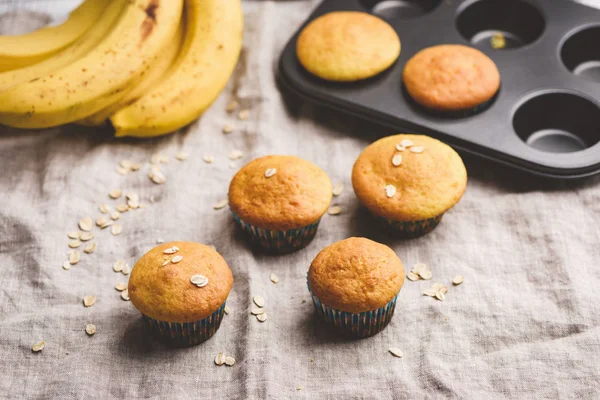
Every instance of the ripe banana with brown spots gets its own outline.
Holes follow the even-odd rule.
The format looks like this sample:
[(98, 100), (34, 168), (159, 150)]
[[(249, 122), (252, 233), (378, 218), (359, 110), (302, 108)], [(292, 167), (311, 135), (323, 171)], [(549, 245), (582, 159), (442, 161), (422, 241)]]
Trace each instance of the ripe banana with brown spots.
[(242, 47), (243, 19), (241, 0), (186, 0), (185, 16), (187, 33), (181, 54), (164, 80), (136, 102), (114, 114), (110, 119), (116, 131), (117, 136), (151, 137), (172, 132), (190, 123), (197, 118), (209, 107), (222, 91), (234, 70)]
[(17, 85), (46, 75), (60, 68), (70, 64), (84, 56), (103, 41), (113, 28), (121, 13), (127, 1), (128, 0), (113, 0), (108, 3), (106, 10), (102, 13), (101, 20), (90, 28), (84, 35), (71, 45), (51, 57), (32, 65), (25, 67), (0, 73), (0, 92)]
[(167, 73), (178, 55), (184, 40), (185, 28), (181, 23), (178, 30), (173, 38), (161, 52), (160, 56), (154, 63), (151, 68), (145, 75), (140, 83), (136, 86), (129, 90), (125, 97), (119, 101), (77, 123), (86, 126), (101, 126), (116, 112), (123, 108), (133, 103), (143, 96), (155, 86)]
[(46, 128), (81, 120), (117, 102), (125, 96), (128, 89), (138, 84), (160, 54), (160, 50), (172, 39), (180, 22), (183, 4), (183, 0), (129, 0), (113, 30), (97, 47), (78, 60), (47, 75), (32, 81), (15, 86), (0, 94), (0, 124), (23, 128)]
[(43, 28), (27, 34), (10, 36), (0, 36), (0, 72), (20, 68), (40, 62), (65, 48), (76, 41), (98, 21), (107, 4), (107, 0), (87, 0), (70, 14), (66, 21), (60, 25)]

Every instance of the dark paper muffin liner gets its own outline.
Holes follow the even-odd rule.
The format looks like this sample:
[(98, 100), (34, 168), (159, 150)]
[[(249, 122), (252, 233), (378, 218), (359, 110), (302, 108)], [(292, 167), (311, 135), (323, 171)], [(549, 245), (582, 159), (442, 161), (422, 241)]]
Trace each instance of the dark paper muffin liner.
[(236, 221), (249, 238), (253, 245), (257, 246), (270, 253), (282, 254), (296, 251), (305, 247), (311, 242), (315, 235), (320, 222), (320, 219), (314, 223), (301, 228), (284, 231), (276, 231), (260, 228), (252, 225), (244, 221), (232, 211), (233, 216)]
[(154, 319), (142, 314), (145, 323), (156, 337), (168, 344), (177, 347), (186, 347), (199, 344), (207, 340), (215, 334), (221, 323), (224, 314), (225, 302), (219, 309), (209, 316), (199, 321), (182, 323), (161, 321)]
[(307, 285), (312, 298), (315, 309), (320, 318), (332, 329), (345, 336), (353, 338), (364, 338), (372, 336), (378, 333), (384, 329), (392, 319), (395, 309), (398, 294), (388, 303), (384, 306), (378, 309), (370, 311), (358, 313), (351, 313), (334, 309), (324, 304), (313, 294), (307, 280)]
[(392, 220), (378, 216), (374, 217), (387, 227), (389, 231), (400, 237), (407, 238), (414, 238), (422, 236), (434, 230), (440, 222), (444, 214), (428, 219), (414, 221), (398, 221)]

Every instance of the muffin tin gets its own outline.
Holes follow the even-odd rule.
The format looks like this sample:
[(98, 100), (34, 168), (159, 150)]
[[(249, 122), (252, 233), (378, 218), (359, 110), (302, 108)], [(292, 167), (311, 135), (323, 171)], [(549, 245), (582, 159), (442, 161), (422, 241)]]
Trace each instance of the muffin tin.
[[(285, 88), (311, 101), (350, 113), (402, 132), (422, 133), (439, 138), (461, 151), (473, 154), (535, 174), (553, 178), (578, 178), (600, 173), (600, 34), (600, 11), (566, 0), (325, 0), (291, 39), (282, 53), (279, 66), (279, 79)], [(372, 79), (349, 83), (328, 82), (309, 74), (298, 62), (295, 53), (296, 39), (303, 26), (324, 13), (342, 10), (367, 11), (386, 20), (396, 29), (402, 42), (402, 50), (399, 60), (390, 68)], [(498, 66), (502, 79), (501, 88), (490, 107), (478, 114), (462, 118), (437, 116), (415, 104), (403, 90), (401, 76), (406, 61), (423, 48), (435, 45), (453, 43), (473, 46), (490, 56)], [(503, 34), (507, 46), (502, 49), (493, 49), (490, 40), (497, 33)]]

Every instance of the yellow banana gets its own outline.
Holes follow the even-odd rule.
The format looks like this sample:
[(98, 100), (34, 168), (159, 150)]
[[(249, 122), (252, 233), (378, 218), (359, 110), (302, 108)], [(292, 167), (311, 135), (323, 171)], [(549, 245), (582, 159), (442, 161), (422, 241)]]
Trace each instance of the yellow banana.
[(18, 85), (0, 93), (0, 123), (14, 127), (29, 128), (46, 128), (84, 119), (124, 97), (127, 89), (139, 83), (156, 58), (160, 56), (159, 52), (172, 38), (180, 21), (182, 9), (182, 0), (129, 0), (126, 5), (118, 22), (107, 38), (85, 56), (71, 64), (36, 80)]
[(63, 24), (56, 26), (44, 28), (27, 34), (11, 36), (0, 36), (0, 72), (24, 67), (38, 62), (58, 52), (74, 42), (84, 34), (99, 18), (106, 7), (108, 0), (87, 0), (72, 12)]
[(18, 84), (24, 83), (48, 74), (79, 59), (96, 47), (107, 35), (113, 27), (125, 5), (127, 0), (103, 0), (109, 2), (105, 12), (102, 13), (100, 20), (89, 29), (84, 35), (71, 45), (50, 57), (38, 63), (19, 69), (2, 72), (0, 72), (0, 92)]
[(186, 0), (186, 11), (187, 31), (186, 38), (181, 54), (167, 77), (156, 87), (133, 104), (115, 113), (110, 119), (116, 131), (116, 136), (133, 136), (144, 137), (160, 135), (174, 131), (188, 124), (200, 116), (214, 101), (225, 86), (235, 67), (242, 46), (243, 16), (240, 0)]
[(154, 63), (151, 68), (145, 75), (140, 83), (129, 91), (126, 96), (119, 101), (81, 121), (77, 124), (88, 126), (99, 126), (104, 124), (110, 116), (122, 108), (132, 104), (154, 87), (165, 75), (174, 62), (183, 42), (185, 29), (180, 23), (178, 31), (173, 38), (171, 42), (161, 51), (160, 56)]

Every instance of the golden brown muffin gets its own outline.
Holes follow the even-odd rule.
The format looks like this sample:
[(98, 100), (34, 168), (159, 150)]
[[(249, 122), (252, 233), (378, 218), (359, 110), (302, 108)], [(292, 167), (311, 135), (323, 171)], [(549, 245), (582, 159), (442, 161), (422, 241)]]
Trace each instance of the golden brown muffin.
[[(172, 322), (189, 322), (198, 321), (211, 315), (224, 304), (233, 285), (233, 278), (232, 273), (222, 256), (210, 247), (205, 245), (191, 242), (172, 242), (157, 246), (142, 256), (135, 265), (131, 273), (128, 286), (129, 295), (132, 303), (141, 313), (159, 321)], [(208, 284), (203, 287), (198, 287), (189, 280), (198, 273), (208, 278)], [(164, 250), (171, 249), (175, 245), (178, 249), (174, 254), (166, 254)], [(163, 264), (177, 256), (183, 257), (176, 263), (170, 262)]]
[[(229, 204), (232, 211), (244, 221), (259, 228), (280, 231), (301, 228), (316, 222), (326, 213), (332, 198), (332, 187), (329, 177), (322, 169), (308, 161), (292, 156), (271, 155), (258, 158), (245, 165), (233, 178), (229, 187)], [(276, 170), (272, 176), (267, 177), (267, 170)]]
[(336, 81), (354, 81), (368, 78), (374, 76), (390, 67), (399, 56), (401, 47), (400, 40), (396, 32), (388, 23), (377, 17), (363, 12), (344, 11), (328, 13), (310, 22), (301, 32), (297, 41), (297, 57), (306, 70), (317, 76), (327, 80)]
[[(451, 147), (431, 137), (420, 135), (399, 134), (381, 139), (368, 146), (360, 155), (354, 165), (352, 173), (352, 182), (354, 190), (361, 203), (375, 215), (395, 221), (418, 221), (439, 216), (454, 206), (461, 198), (466, 188), (467, 180), (467, 172), (461, 158)], [(399, 152), (396, 146), (405, 140), (410, 140), (414, 144)], [(400, 154), (402, 159), (399, 165), (395, 166), (392, 161), (395, 154)], [(392, 185), (396, 193), (392, 196), (386, 191), (386, 185)], [(423, 150), (419, 153), (415, 153), (411, 150)]]
[(394, 251), (387, 246), (364, 238), (353, 237), (335, 243), (322, 250), (313, 261), (309, 269), (308, 278), (311, 291), (322, 303), (336, 310), (353, 313), (357, 313), (374, 310), (383, 307), (397, 295), (403, 285), (405, 274), (403, 264)]
[(455, 111), (471, 109), (489, 101), (497, 92), (500, 86), (500, 74), (495, 64), (487, 55), (476, 49), (461, 45), (439, 45), (424, 49), (412, 57), (407, 63), (403, 72), (403, 81), (408, 94), (419, 104), (430, 109), (442, 111)]

